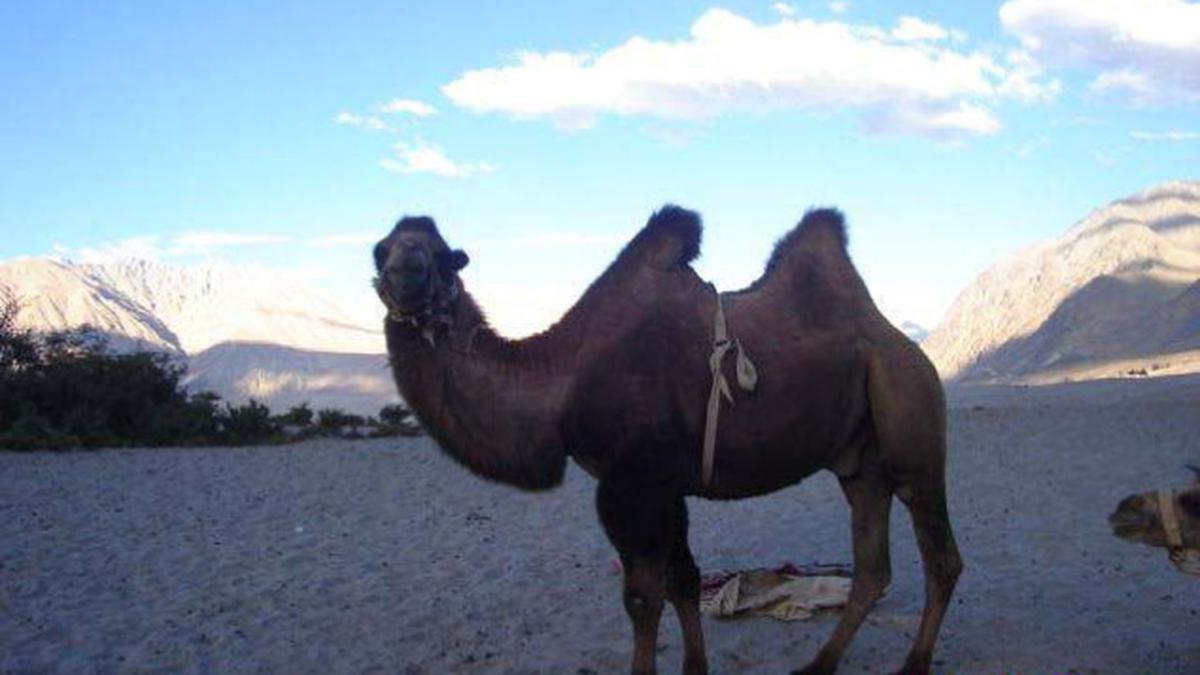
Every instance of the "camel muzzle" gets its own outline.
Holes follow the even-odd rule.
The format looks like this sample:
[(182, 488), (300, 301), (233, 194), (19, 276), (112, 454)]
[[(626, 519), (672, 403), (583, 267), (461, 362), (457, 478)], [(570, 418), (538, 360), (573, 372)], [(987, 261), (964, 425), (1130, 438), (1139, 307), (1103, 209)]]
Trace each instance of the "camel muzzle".
[(1107, 518), (1114, 535), (1122, 539), (1131, 540), (1137, 540), (1139, 536), (1151, 528), (1153, 523), (1149, 515), (1138, 511), (1122, 508), (1118, 509)]

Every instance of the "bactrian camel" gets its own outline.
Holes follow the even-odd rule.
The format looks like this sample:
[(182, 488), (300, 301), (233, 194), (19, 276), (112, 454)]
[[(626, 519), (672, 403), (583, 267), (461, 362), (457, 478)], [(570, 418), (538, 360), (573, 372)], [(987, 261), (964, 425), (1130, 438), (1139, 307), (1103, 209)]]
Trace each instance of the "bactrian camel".
[(1195, 479), (1194, 484), (1188, 487), (1161, 489), (1128, 496), (1119, 503), (1116, 511), (1108, 517), (1115, 535), (1126, 540), (1166, 549), (1172, 562), (1182, 571), (1200, 577), (1200, 468), (1191, 466)]
[[(833, 209), (812, 210), (777, 245), (760, 280), (744, 290), (719, 294), (731, 338), (738, 340), (760, 374), (753, 393), (734, 389), (735, 405), (720, 405), (710, 481), (704, 481), (701, 467), (707, 404), (714, 379), (709, 367), (719, 295), (689, 265), (700, 254), (701, 224), (696, 213), (669, 205), (656, 213), (566, 314), (544, 333), (513, 341), (494, 333), (458, 276), (469, 256), (447, 244), (429, 217), (404, 217), (374, 249), (378, 293), (389, 310), (384, 332), (398, 390), (443, 451), (477, 475), (526, 490), (548, 490), (562, 481), (568, 456), (598, 481), (596, 506), (601, 524), (624, 566), (624, 602), (634, 633), (632, 673), (654, 673), (657, 628), (665, 602), (673, 604), (683, 632), (685, 674), (708, 672), (699, 609), (699, 572), (688, 543), (686, 496), (723, 500), (762, 495), (795, 484), (822, 468), (836, 474), (851, 509), (854, 569), (850, 597), (831, 636), (803, 673), (832, 673), (866, 614), (890, 582), (889, 515), (894, 494), (910, 509), (925, 574), (925, 607), (902, 673), (927, 672), (938, 632), (962, 567), (945, 502), (945, 403), (937, 373), (920, 349), (881, 315), (850, 260), (842, 215)], [(728, 382), (736, 382), (736, 358), (720, 365)]]

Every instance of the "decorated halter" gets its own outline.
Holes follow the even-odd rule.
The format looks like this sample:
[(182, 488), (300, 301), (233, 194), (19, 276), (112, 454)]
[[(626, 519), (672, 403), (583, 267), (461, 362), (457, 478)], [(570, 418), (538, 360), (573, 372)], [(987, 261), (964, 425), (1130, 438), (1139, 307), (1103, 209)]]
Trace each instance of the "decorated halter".
[(1175, 506), (1175, 498), (1177, 491), (1173, 489), (1159, 489), (1157, 493), (1158, 504), (1169, 554), (1169, 559), (1180, 571), (1193, 576), (1200, 576), (1200, 550), (1185, 547), (1183, 540), (1178, 516)]
[(378, 276), (373, 279), (373, 285), (377, 294), (387, 309), (387, 320), (399, 324), (409, 324), (418, 330), (431, 347), (436, 346), (436, 338), (442, 333), (451, 331), (454, 324), (453, 314), (455, 304), (461, 293), (461, 282), (455, 274), (447, 281), (441, 281), (439, 273), (434, 272), (433, 276), (440, 281), (433, 283), (433, 288), (428, 301), (418, 311), (406, 312), (388, 291), (386, 286)]

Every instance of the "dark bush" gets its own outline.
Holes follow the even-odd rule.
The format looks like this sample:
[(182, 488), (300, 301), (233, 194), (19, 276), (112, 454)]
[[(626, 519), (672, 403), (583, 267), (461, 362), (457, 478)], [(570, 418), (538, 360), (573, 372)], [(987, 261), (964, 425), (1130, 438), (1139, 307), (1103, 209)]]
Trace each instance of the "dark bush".
[(251, 399), (245, 404), (237, 407), (227, 403), (219, 418), (222, 428), (224, 441), (231, 445), (245, 445), (262, 443), (272, 439), (278, 431), (278, 427), (271, 418), (270, 409), (265, 405)]
[[(386, 406), (380, 413), (380, 422), (328, 407), (317, 414), (317, 429), (313, 430), (313, 412), (306, 403), (292, 408), (284, 415), (273, 418), (267, 406), (253, 399), (243, 405), (220, 404), (220, 397), (207, 391), (189, 395), (180, 384), (186, 369), (178, 359), (161, 352), (115, 353), (109, 350), (104, 334), (85, 328), (39, 335), (16, 326), (19, 304), (11, 294), (0, 291), (0, 449), (54, 449), (112, 446), (162, 446), (218, 444), (236, 445), (297, 440), (319, 432), (330, 436), (362, 437), (364, 427), (371, 427), (371, 436), (420, 433), (403, 406)], [(284, 434), (284, 425), (301, 428)]]
[(392, 404), (382, 407), (379, 413), (379, 423), (374, 434), (376, 436), (414, 436), (422, 434), (422, 430), (412, 413), (404, 404)]
[(320, 410), (317, 414), (317, 427), (324, 433), (332, 435), (339, 435), (346, 427), (359, 427), (365, 425), (365, 418), (361, 416), (347, 413), (339, 409), (326, 408)]
[(287, 410), (289, 411), (277, 418), (278, 422), (282, 424), (306, 427), (312, 424), (314, 416), (313, 412), (306, 402)]

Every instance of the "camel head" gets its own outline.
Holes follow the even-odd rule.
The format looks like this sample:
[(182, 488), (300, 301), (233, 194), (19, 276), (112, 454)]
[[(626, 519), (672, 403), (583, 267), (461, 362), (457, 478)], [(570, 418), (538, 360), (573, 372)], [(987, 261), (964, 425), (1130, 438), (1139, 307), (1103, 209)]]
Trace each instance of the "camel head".
[(458, 273), (468, 264), (469, 258), (463, 250), (451, 248), (441, 236), (434, 221), (427, 217), (404, 217), (396, 224), (391, 233), (376, 244), (373, 254), (377, 275), (375, 282), (376, 289), (382, 301), (389, 310), (389, 319), (396, 321), (408, 321), (418, 326), (431, 318), (445, 318), (452, 310), (452, 306), (461, 289)]
[[(1164, 548), (1171, 548), (1167, 538), (1158, 490), (1128, 496), (1120, 502), (1115, 512), (1108, 517), (1115, 535), (1126, 540)], [(1200, 549), (1200, 468), (1190, 467), (1196, 474), (1196, 483), (1190, 487), (1164, 491), (1164, 499), (1173, 508), (1184, 547), (1190, 549)]]

